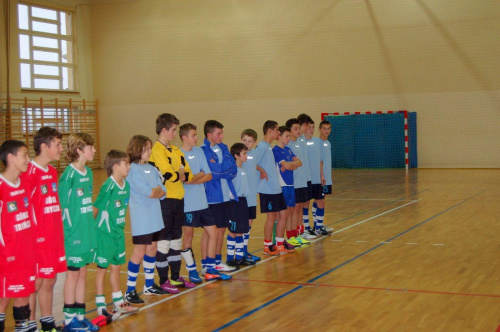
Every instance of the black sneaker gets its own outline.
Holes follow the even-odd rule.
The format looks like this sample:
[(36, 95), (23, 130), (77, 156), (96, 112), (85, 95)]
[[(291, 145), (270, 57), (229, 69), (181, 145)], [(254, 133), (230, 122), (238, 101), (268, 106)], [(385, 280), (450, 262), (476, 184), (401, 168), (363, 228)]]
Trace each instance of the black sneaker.
[(237, 261), (239, 264), (240, 265), (244, 265), (251, 266), (256, 264), (256, 262), (252, 259), (248, 259), (245, 257), (243, 258), (242, 259)]
[(311, 228), (308, 229), (307, 230), (306, 228), (305, 233), (307, 233), (312, 236), (316, 236), (317, 235), (315, 231)]
[(284, 244), (285, 249), (290, 250), (295, 249), (295, 246), (289, 243), (288, 243), (285, 239)]
[(239, 265), (240, 265), (238, 260), (234, 260), (235, 259), (231, 260), (227, 260), (226, 262), (227, 266), (231, 267), (235, 267), (238, 271), (239, 267)]
[(138, 295), (135, 289), (132, 292), (128, 293), (125, 294), (125, 300), (129, 303), (133, 304), (140, 305), (145, 303)]
[(145, 286), (144, 289), (143, 294), (146, 295), (161, 295), (170, 294), (168, 293), (157, 285), (155, 284), (153, 284), (153, 285), (147, 288)]
[(326, 229), (325, 227), (321, 227), (321, 228), (314, 229), (316, 230), (314, 231), (316, 235), (328, 235), (330, 234)]

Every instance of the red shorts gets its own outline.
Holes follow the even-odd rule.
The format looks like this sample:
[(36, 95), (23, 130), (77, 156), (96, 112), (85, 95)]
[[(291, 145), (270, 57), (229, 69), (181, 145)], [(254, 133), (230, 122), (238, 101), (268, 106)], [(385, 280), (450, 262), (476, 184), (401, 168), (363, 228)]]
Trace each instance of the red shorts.
[(37, 253), (37, 258), (38, 262), (37, 269), (37, 278), (41, 278), (48, 279), (54, 278), (59, 273), (67, 271), (66, 256), (64, 249), (54, 250), (39, 250)]
[(35, 286), (36, 272), (35, 265), (30, 267), (26, 267), (22, 269), (17, 269), (13, 271), (8, 271), (2, 270), (0, 273), (0, 298), (16, 298), (27, 297), (31, 294), (35, 292)]

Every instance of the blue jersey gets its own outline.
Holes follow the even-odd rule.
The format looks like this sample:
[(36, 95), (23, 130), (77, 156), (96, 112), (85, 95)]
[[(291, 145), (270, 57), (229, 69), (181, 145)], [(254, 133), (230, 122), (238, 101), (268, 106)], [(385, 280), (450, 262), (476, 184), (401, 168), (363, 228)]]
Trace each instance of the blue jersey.
[[(202, 210), (208, 208), (208, 206), (204, 184), (184, 184), (184, 188), (185, 192), (184, 197), (184, 212), (190, 212)], [(181, 148), (181, 150), (184, 154), (186, 163), (188, 163), (193, 175), (195, 175), (202, 171), (206, 174), (211, 173), (203, 150), (199, 147), (194, 146), (189, 152)]]
[(248, 197), (250, 192), (249, 189), (248, 179), (247, 174), (244, 168), (240, 167), (237, 168), (238, 172), (235, 178), (232, 180), (238, 197)]
[(310, 140), (306, 140), (309, 162), (311, 176), (311, 180), (312, 184), (321, 184), (320, 164), (321, 158), (321, 149), (322, 141), (317, 137), (312, 137)]
[(243, 167), (247, 173), (247, 177), (249, 186), (249, 195), (247, 198), (247, 202), (249, 207), (257, 206), (257, 187), (260, 180), (260, 173), (257, 169), (257, 158), (256, 151), (257, 150), (253, 149), (247, 152), (247, 162), (243, 163)]
[(294, 157), (297, 157), (293, 153), (291, 149), (287, 147), (282, 148), (277, 145), (272, 148), (276, 164), (276, 167), (278, 171), (280, 176), (279, 180), (281, 186), (294, 186), (294, 179), (293, 175), (294, 171), (285, 169), (283, 172), (281, 169), (281, 162), (285, 161), (288, 162), (292, 162)]
[(131, 163), (130, 170), (127, 179), (130, 185), (130, 200), (129, 205), (132, 231), (132, 235), (135, 236), (150, 234), (162, 230), (164, 227), (160, 204), (160, 199), (154, 198), (149, 198), (153, 188), (160, 186), (164, 189), (158, 170), (150, 164), (143, 164)]
[[(227, 180), (222, 178), (220, 181), (221, 181), (221, 185), (223, 197), (223, 201), (226, 202), (230, 200), (230, 195), (231, 195)], [(223, 160), (223, 154), (221, 149), (217, 144), (210, 147), (216, 154), (219, 160), (219, 164), (221, 164)]]
[(326, 181), (326, 185), (332, 185), (332, 171), (331, 150), (331, 145), (329, 141), (327, 140), (321, 140), (321, 159), (323, 162), (323, 168), (324, 176)]
[(301, 146), (302, 143), (299, 140), (295, 141), (290, 140), (289, 144), (287, 146), (301, 161), (302, 162), (302, 166), (293, 171), (293, 180), (294, 188), (306, 188), (307, 186), (306, 172), (304, 164), (304, 161), (303, 150)]
[(306, 181), (311, 181), (311, 172), (310, 168), (309, 159), (307, 148), (306, 139), (304, 135), (301, 135), (297, 140), (301, 146), (303, 159), (301, 159), (304, 170), (305, 178), (306, 176)]
[(262, 140), (258, 144), (256, 149), (257, 159), (257, 163), (267, 174), (268, 179), (261, 179), (258, 184), (257, 191), (258, 193), (269, 194), (277, 194), (281, 193), (281, 187), (279, 181), (279, 175), (276, 169), (274, 157), (270, 144)]

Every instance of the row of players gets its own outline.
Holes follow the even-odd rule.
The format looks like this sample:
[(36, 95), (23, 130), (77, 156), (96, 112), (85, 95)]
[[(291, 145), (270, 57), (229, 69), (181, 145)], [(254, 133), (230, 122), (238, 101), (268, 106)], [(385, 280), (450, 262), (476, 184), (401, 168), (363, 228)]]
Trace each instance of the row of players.
[[(203, 276), (208, 280), (229, 280), (231, 276), (221, 273), (235, 271), (241, 264), (252, 265), (259, 259), (246, 251), (252, 221), (256, 216), (256, 192), (260, 197), (261, 212), (267, 213), (264, 254), (275, 255), (294, 251), (293, 247), (308, 243), (307, 238), (329, 234), (322, 224), (324, 212), (324, 193), (331, 193), (330, 150), (327, 139), (331, 126), (327, 121), (320, 124), (320, 139), (312, 137), (314, 123), (311, 118), (303, 114), (280, 127), (273, 121), (267, 121), (263, 126), (264, 138), (254, 150), (257, 134), (251, 128), (242, 132), (242, 143), (235, 143), (230, 150), (222, 142), (224, 125), (211, 119), (204, 126), (205, 140), (201, 148), (197, 147), (196, 127), (191, 124), (181, 125), (179, 132), (182, 142), (181, 150), (170, 144), (176, 135), (179, 120), (171, 114), (162, 114), (156, 120), (158, 140), (154, 145), (147, 137), (139, 135), (132, 137), (126, 152), (111, 150), (105, 158), (105, 167), (109, 178), (103, 185), (96, 201), (92, 206), (92, 172), (85, 164), (94, 157), (93, 138), (87, 134), (73, 134), (68, 139), (67, 158), (71, 163), (62, 175), (58, 189), (56, 172), (48, 163), (60, 159), (62, 135), (54, 129), (45, 127), (35, 135), (34, 144), (36, 156), (30, 165), (26, 146), (20, 141), (7, 141), (1, 146), (1, 159), (7, 167), (0, 181), (10, 192), (2, 190), (2, 201), (10, 207), (8, 200), (17, 195), (16, 208), (7, 209), (15, 215), (11, 228), (25, 232), (15, 240), (30, 244), (29, 235), (31, 217), (35, 225), (36, 250), (27, 252), (37, 252), (36, 286), (41, 310), (42, 331), (55, 331), (55, 323), (52, 314), (52, 291), (57, 273), (68, 270), (64, 290), (65, 331), (99, 329), (85, 318), (85, 281), (87, 263), (96, 262), (98, 267), (96, 282), (98, 313), (106, 319), (95, 323), (107, 323), (122, 313), (132, 313), (138, 311), (130, 303), (143, 304), (134, 287), (142, 260), (146, 277), (144, 295), (159, 295), (179, 292), (177, 286), (192, 287), (201, 282), (191, 248), (194, 227), (204, 227), (201, 243)], [(32, 293), (34, 277), (28, 268), (33, 259), (17, 258), (5, 249), (1, 262), (22, 262), (26, 273), (9, 277), (4, 287), (0, 320), (3, 327), (8, 299), (14, 297), (14, 317), (18, 331), (35, 331), (34, 310), (30, 311), (26, 296)], [(119, 266), (125, 263), (124, 227), (126, 208), (130, 204), (134, 249), (128, 265), (127, 291), (124, 299), (119, 286)], [(111, 313), (107, 312), (103, 288), (105, 273), (109, 266), (111, 270), (110, 276), (114, 308)], [(315, 228), (309, 227), (307, 206), (310, 198), (315, 198)], [(226, 265), (222, 262), (221, 253), (225, 228), (229, 228)], [(180, 276), (181, 255), (189, 272), (189, 281)], [(160, 287), (153, 280), (155, 263), (160, 277)], [(16, 270), (15, 264), (0, 267), (0, 272)], [(272, 227), (276, 219), (276, 245), (272, 241)], [(62, 231), (59, 202), (63, 212), (64, 237)], [(16, 247), (15, 241), (8, 245), (4, 242), (3, 249)], [(30, 304), (34, 308), (36, 297), (32, 294)], [(272, 150), (270, 145), (276, 138), (279, 142)], [(8, 220), (9, 214), (2, 214), (2, 219)], [(288, 240), (283, 240), (286, 226)], [(169, 266), (172, 274), (168, 279)], [(16, 209), (23, 204), (25, 209)], [(299, 216), (302, 212), (304, 224)]]

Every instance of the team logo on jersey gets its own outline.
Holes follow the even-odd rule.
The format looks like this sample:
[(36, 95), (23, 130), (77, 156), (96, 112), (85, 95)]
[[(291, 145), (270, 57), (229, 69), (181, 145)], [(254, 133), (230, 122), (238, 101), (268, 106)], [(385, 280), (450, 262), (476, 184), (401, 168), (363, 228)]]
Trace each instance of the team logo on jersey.
[(18, 210), (17, 204), (18, 203), (14, 201), (12, 202), (8, 202), (7, 204), (7, 208), (8, 212), (14, 212)]
[(29, 202), (27, 197), (24, 197), (23, 201), (24, 199), (24, 206), (27, 207), (29, 206)]
[(53, 182), (52, 184), (52, 188), (53, 192), (57, 192), (57, 183)]
[(43, 195), (47, 194), (48, 192), (48, 190), (47, 185), (41, 185), (41, 191)]
[(115, 200), (115, 206), (116, 208), (120, 208), (122, 205), (120, 200)]
[(81, 197), (82, 196), (84, 195), (84, 189), (82, 188), (77, 188), (76, 190), (77, 196)]

